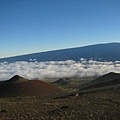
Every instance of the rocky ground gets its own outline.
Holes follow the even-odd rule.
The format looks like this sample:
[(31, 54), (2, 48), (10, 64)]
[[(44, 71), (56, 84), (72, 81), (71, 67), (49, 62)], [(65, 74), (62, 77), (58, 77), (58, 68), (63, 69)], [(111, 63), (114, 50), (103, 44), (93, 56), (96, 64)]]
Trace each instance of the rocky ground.
[(111, 89), (113, 90), (108, 90), (96, 92), (94, 93), (82, 94), (76, 97), (77, 96), (71, 96), (64, 98), (56, 98), (52, 97), (48, 98), (42, 98), (37, 96), (31, 97), (14, 97), (4, 98), (0, 98), (0, 120), (8, 120), (6, 119), (13, 120), (120, 120), (120, 89)]

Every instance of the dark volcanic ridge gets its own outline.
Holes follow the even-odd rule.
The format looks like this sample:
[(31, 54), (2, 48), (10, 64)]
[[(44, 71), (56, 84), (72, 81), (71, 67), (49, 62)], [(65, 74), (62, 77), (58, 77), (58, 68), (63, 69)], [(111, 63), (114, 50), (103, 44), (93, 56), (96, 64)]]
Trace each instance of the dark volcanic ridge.
[(16, 75), (10, 79), (6, 81), (1, 82), (0, 87), (0, 97), (4, 97), (17, 96), (49, 96), (59, 92), (61, 90), (56, 86), (51, 84), (38, 80), (29, 80), (24, 78), (17, 75)]
[(70, 84), (66, 81), (70, 78), (61, 78), (53, 82), (52, 83), (52, 84), (59, 85), (66, 85)]
[(25, 82), (29, 80), (18, 75), (13, 76), (11, 79), (10, 79), (4, 82), (9, 83), (16, 83)]
[(94, 93), (94, 92), (97, 93), (103, 91), (109, 91), (113, 90), (120, 89), (120, 75), (119, 73), (115, 73), (111, 72), (109, 73), (104, 75), (94, 80), (93, 80), (90, 82), (84, 84), (79, 87), (79, 90), (65, 94), (62, 94), (60, 97), (60, 95), (55, 98), (56, 99), (62, 98), (66, 98), (72, 96), (76, 96), (76, 97), (83, 94)]
[(109, 73), (104, 75), (92, 81), (85, 84), (80, 87), (80, 90), (93, 89), (102, 87), (106, 87), (115, 85), (118, 86), (120, 85), (120, 74), (119, 73), (115, 73), (111, 72)]

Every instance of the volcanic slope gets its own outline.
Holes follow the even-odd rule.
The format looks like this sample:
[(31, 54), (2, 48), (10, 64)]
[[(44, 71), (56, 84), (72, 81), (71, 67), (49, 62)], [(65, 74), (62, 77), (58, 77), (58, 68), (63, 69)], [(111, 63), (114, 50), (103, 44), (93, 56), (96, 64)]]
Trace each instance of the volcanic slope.
[(61, 78), (53, 82), (52, 83), (52, 84), (59, 85), (66, 85), (70, 84), (66, 81), (70, 78)]
[(2, 58), (1, 57), (0, 62), (8, 61), (7, 62), (26, 61), (29, 61), (31, 59), (35, 59), (40, 62), (41, 61), (58, 61), (73, 60), (78, 61), (81, 59), (79, 58), (84, 58), (88, 60), (92, 58), (95, 60), (108, 61), (114, 61), (118, 60), (119, 62), (120, 58), (120, 43), (109, 43), (107, 44), (99, 44), (86, 46), (73, 48), (57, 50), (52, 51), (42, 52), (30, 54), (18, 56), (10, 57), (6, 58)]
[(119, 73), (115, 73), (111, 72), (109, 73), (104, 75), (90, 82), (85, 84), (80, 87), (80, 90), (92, 89), (102, 87), (106, 87), (114, 85), (118, 86), (120, 83), (120, 74)]
[(48, 96), (59, 92), (61, 90), (56, 86), (51, 84), (38, 80), (29, 80), (24, 78), (17, 75), (16, 75), (10, 79), (6, 81), (1, 82), (0, 87), (0, 97), (4, 97), (17, 96)]

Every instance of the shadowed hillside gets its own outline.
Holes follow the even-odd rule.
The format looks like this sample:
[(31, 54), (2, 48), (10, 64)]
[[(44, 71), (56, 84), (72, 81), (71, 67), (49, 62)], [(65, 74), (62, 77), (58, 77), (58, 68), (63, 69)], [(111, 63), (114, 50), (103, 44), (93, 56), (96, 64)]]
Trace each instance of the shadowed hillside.
[(16, 83), (28, 81), (29, 80), (18, 75), (16, 75), (14, 76), (10, 79), (6, 81), (3, 82), (5, 83)]
[(66, 80), (70, 79), (68, 78), (61, 78), (59, 79), (56, 81), (51, 83), (53, 84), (60, 85), (68, 85), (69, 84)]
[(0, 96), (2, 97), (17, 96), (44, 96), (51, 95), (60, 91), (61, 90), (54, 85), (49, 84), (45, 82), (38, 80), (28, 80), (17, 75), (11, 78), (11, 79), (7, 81), (1, 82), (0, 87)]
[(86, 89), (90, 89), (102, 87), (114, 85), (120, 84), (120, 74), (111, 72), (109, 73), (104, 75), (92, 81), (85, 84), (80, 87), (80, 90)]
[(8, 61), (7, 62), (26, 61), (29, 61), (31, 59), (36, 59), (38, 61), (56, 61), (73, 60), (78, 61), (81, 59), (79, 58), (84, 58), (88, 59), (93, 58), (94, 60), (109, 61), (113, 61), (120, 60), (120, 43), (110, 43), (108, 44), (100, 44), (87, 46), (81, 47), (73, 48), (58, 50), (51, 51), (45, 52), (43, 52), (31, 54), (18, 56), (6, 58), (2, 58), (1, 57), (0, 62)]

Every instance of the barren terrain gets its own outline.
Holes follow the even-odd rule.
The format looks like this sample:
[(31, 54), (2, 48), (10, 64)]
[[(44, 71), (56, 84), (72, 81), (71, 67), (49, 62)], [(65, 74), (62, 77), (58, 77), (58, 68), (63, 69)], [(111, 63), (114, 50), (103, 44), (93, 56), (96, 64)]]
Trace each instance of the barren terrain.
[[(104, 87), (92, 88), (91, 88), (92, 82), (90, 79), (90, 85), (91, 87), (89, 89), (83, 90), (78, 89), (81, 85), (85, 84), (89, 85), (88, 79), (87, 77), (86, 81), (82, 81), (71, 78), (68, 83), (73, 83), (75, 84), (61, 85), (57, 86), (62, 90), (59, 92), (55, 92), (53, 96), (53, 94), (46, 94), (45, 97), (42, 93), (42, 89), (41, 91), (41, 95), (35, 94), (30, 96), (26, 94), (25, 96), (20, 95), (18, 96), (16, 95), (15, 97), (9, 96), (0, 97), (0, 120), (120, 120), (120, 91), (119, 78), (117, 81), (113, 82), (113, 79), (106, 84), (106, 82), (101, 83), (96, 85), (101, 86), (99, 85), (104, 84)], [(20, 84), (19, 82), (15, 80), (12, 84), (10, 81), (8, 81), (10, 85), (14, 86), (18, 84), (22, 86), (19, 88), (23, 87), (23, 84), (26, 84), (26, 81), (24, 82), (20, 80)], [(18, 90), (22, 90), (20, 89), (15, 89), (18, 93)], [(34, 81), (30, 81), (31, 84)], [(111, 85), (113, 83), (116, 85)], [(33, 88), (31, 89), (35, 90), (35, 86), (34, 89)], [(43, 85), (45, 84), (45, 86), (46, 86), (45, 82)], [(48, 92), (50, 92), (48, 88)], [(103, 75), (102, 80), (104, 77)], [(26, 85), (25, 88), (27, 87), (28, 88)], [(110, 75), (112, 74), (107, 74)], [(31, 85), (33, 86), (34, 84)]]
[(110, 90), (107, 90), (99, 92), (84, 94), (82, 94), (76, 97), (77, 96), (71, 96), (64, 98), (55, 98), (57, 99), (51, 97), (43, 98), (37, 96), (29, 97), (14, 97), (4, 98), (0, 98), (0, 119), (3, 120), (11, 119), (20, 120), (22, 119), (27, 120), (33, 119), (34, 120), (63, 120), (74, 120), (72, 119), (79, 120), (89, 119), (94, 120), (119, 120), (120, 118), (120, 113), (119, 115), (120, 107), (120, 89), (114, 89)]

